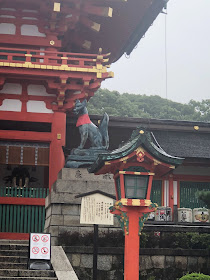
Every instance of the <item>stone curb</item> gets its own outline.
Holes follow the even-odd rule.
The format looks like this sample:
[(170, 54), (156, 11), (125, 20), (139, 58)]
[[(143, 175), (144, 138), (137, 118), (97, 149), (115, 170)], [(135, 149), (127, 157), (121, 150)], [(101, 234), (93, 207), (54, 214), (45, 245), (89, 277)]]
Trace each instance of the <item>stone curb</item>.
[(51, 249), (51, 262), (57, 278), (59, 280), (64, 280), (69, 279), (74, 280), (78, 280), (78, 278), (71, 265), (62, 247), (60, 246), (52, 246)]

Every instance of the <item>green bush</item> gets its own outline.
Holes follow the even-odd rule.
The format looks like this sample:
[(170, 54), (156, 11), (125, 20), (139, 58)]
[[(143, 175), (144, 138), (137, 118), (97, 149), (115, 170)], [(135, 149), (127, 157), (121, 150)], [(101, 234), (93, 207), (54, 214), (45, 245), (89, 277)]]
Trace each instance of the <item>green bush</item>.
[(188, 274), (184, 276), (181, 278), (179, 279), (182, 280), (210, 280), (210, 276), (198, 273), (190, 273), (192, 274)]
[(173, 245), (172, 243), (173, 248), (177, 248), (188, 249), (190, 248), (190, 239), (188, 235), (189, 234), (183, 233), (175, 233), (174, 236), (174, 240)]
[(193, 234), (191, 234), (191, 238), (190, 240), (191, 246), (189, 246), (193, 249), (210, 249), (210, 234), (200, 234), (200, 235), (195, 233)]
[[(77, 232), (66, 232), (66, 231), (61, 233), (58, 237), (58, 243), (59, 245), (68, 246), (92, 246), (93, 244), (93, 240), (94, 236), (93, 232), (92, 232), (85, 234), (80, 234)], [(119, 231), (106, 233), (104, 232), (100, 233), (98, 240), (98, 246), (101, 247), (123, 247), (124, 245), (124, 237), (123, 233), (120, 229)]]
[[(202, 234), (191, 232), (193, 233), (163, 233), (159, 236), (154, 235), (154, 232), (146, 233), (142, 232), (140, 239), (140, 248), (169, 248), (192, 249), (210, 249), (210, 234)], [(59, 245), (74, 246), (93, 246), (93, 232), (86, 234), (81, 235), (77, 232), (64, 232), (60, 234), (58, 239)], [(108, 232), (100, 232), (98, 240), (99, 247), (124, 247), (124, 238), (123, 231), (119, 230), (120, 231)]]

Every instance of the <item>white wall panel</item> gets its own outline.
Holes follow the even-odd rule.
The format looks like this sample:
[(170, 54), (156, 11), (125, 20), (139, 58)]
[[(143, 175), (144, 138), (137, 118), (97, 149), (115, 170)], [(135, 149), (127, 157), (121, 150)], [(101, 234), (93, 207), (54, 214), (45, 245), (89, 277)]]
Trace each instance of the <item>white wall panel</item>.
[(0, 34), (2, 34), (15, 35), (16, 31), (16, 26), (14, 24), (6, 23), (0, 23)]
[(170, 181), (166, 180), (164, 182), (164, 206), (169, 206), (169, 182)]
[(21, 26), (21, 35), (30, 36), (46, 37), (47, 36), (43, 33), (40, 33), (38, 29), (38, 26), (34, 25), (31, 25), (25, 24)]
[(177, 194), (178, 190), (178, 185), (177, 181), (174, 181), (173, 184), (173, 189), (174, 201), (174, 205), (177, 205), (178, 199), (177, 200), (178, 192)]
[(2, 89), (1, 91), (0, 89), (0, 93), (9, 94), (14, 94), (21, 95), (22, 93), (22, 88), (21, 84), (13, 83), (5, 83)]
[(0, 111), (10, 111), (21, 112), (22, 104), (23, 103), (19, 100), (11, 99), (5, 99), (0, 107)]
[(28, 95), (43, 96), (56, 96), (56, 94), (48, 94), (44, 85), (35, 85), (31, 84), (30, 86), (29, 84), (27, 91), (28, 89)]
[(44, 101), (35, 101), (31, 100), (27, 102), (27, 112), (40, 113), (53, 113), (53, 111), (46, 108), (46, 105)]

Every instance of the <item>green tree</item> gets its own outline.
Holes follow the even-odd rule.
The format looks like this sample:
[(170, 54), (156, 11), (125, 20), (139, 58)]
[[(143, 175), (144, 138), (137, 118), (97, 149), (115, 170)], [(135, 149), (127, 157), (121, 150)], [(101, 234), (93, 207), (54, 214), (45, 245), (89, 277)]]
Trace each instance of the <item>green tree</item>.
[(176, 120), (199, 121), (210, 121), (210, 99), (204, 100), (200, 102), (192, 100), (187, 104), (183, 104), (166, 99), (162, 98), (157, 95), (150, 96), (124, 93), (122, 94), (116, 91), (110, 91), (106, 89), (99, 89), (93, 98), (91, 98), (88, 104), (88, 109), (90, 114), (97, 114), (102, 115), (105, 111), (111, 116), (131, 117), (138, 118), (145, 118), (168, 119)]
[(204, 202), (207, 206), (208, 209), (210, 209), (210, 191), (202, 191), (198, 192), (198, 198)]

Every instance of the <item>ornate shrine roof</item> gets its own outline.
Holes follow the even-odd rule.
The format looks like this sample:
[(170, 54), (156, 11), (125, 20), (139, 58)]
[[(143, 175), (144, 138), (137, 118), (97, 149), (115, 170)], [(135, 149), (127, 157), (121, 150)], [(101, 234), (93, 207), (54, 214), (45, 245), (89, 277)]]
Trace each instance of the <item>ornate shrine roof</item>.
[[(24, 24), (23, 20), (27, 20), (27, 24), (37, 24), (39, 28), (42, 32), (47, 34), (46, 38), (41, 38), (41, 40), (34, 40), (33, 45), (48, 45), (50, 40), (51, 45), (59, 50), (74, 53), (86, 53), (97, 54), (99, 49), (102, 48), (104, 53), (111, 53), (110, 59), (110, 63), (119, 59), (125, 52), (129, 55), (167, 3), (167, 0), (99, 0), (80, 0), (82, 1), (70, 0), (55, 1), (49, 0), (10, 0), (4, 1), (0, 0), (3, 9), (8, 9), (6, 13), (11, 16), (18, 11), (19, 15), (19, 25)], [(24, 40), (16, 40), (18, 45), (22, 44), (25, 45), (31, 44), (29, 38), (24, 38), (25, 42), (20, 42)], [(29, 18), (34, 18), (34, 14), (38, 18), (37, 23)], [(3, 35), (2, 43), (5, 40)], [(26, 11), (28, 15), (25, 16)]]
[(167, 164), (171, 165), (176, 166), (180, 165), (184, 159), (184, 158), (175, 157), (168, 154), (161, 148), (154, 136), (153, 133), (144, 130), (140, 128), (137, 128), (132, 134), (128, 142), (127, 142), (123, 145), (117, 149), (114, 150), (108, 154), (99, 154), (97, 159), (93, 165), (87, 170), (92, 173), (97, 173), (103, 166), (108, 161), (111, 165), (111, 161), (126, 157), (130, 154), (138, 149), (141, 150), (141, 147), (144, 150), (156, 160), (154, 161), (160, 161)]
[[(111, 149), (113, 150), (117, 148), (120, 142), (124, 141), (127, 142), (129, 136), (137, 126), (141, 125), (147, 128), (147, 131), (152, 131), (159, 144), (168, 153), (180, 157), (184, 157), (185, 161), (190, 158), (197, 161), (204, 161), (205, 158), (209, 167), (210, 153), (210, 123), (194, 121), (185, 121), (153, 119), (135, 118), (122, 117), (110, 116), (109, 126), (110, 144)], [(76, 118), (71, 116), (71, 118), (67, 116), (67, 126), (70, 133), (75, 135), (75, 139), (71, 139), (71, 144), (67, 135), (67, 145), (69, 149), (77, 146), (79, 139), (79, 134), (75, 128)], [(91, 120), (97, 125), (100, 116), (96, 115), (90, 115)], [(193, 127), (199, 127), (198, 131)]]

